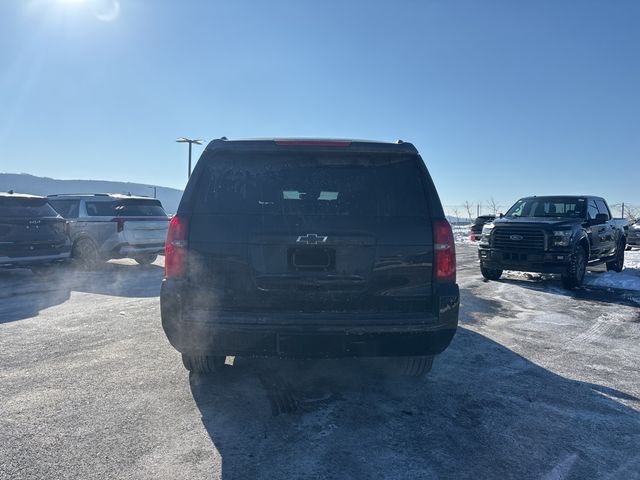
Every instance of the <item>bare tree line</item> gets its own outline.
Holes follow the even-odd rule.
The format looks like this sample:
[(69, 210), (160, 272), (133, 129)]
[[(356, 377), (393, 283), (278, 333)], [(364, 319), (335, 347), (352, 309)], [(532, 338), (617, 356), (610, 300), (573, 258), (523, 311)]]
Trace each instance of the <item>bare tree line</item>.
[(496, 215), (501, 212), (502, 205), (497, 202), (493, 196), (484, 202), (479, 202), (475, 203), (465, 200), (463, 204), (459, 205), (444, 205), (445, 213), (449, 216), (459, 219), (463, 219), (467, 220), (471, 223), (477, 216), (489, 214)]
[(630, 222), (635, 222), (640, 220), (640, 206), (626, 203), (624, 202), (609, 205), (613, 216), (618, 216), (626, 219)]

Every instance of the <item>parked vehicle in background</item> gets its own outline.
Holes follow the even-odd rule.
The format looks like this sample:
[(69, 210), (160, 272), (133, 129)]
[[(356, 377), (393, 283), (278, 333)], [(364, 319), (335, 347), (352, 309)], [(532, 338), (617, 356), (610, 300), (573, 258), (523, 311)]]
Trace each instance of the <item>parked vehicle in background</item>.
[(49, 204), (45, 197), (22, 194), (0, 192), (0, 267), (20, 267), (29, 268), (37, 273), (55, 264), (63, 262), (69, 258), (71, 250), (71, 243), (69, 237), (69, 224)]
[(433, 357), (447, 348), (457, 328), (459, 299), (452, 231), (426, 168), (414, 145), (341, 140), (271, 140), (233, 141), (213, 140), (204, 151), (190, 179), (169, 230), (165, 260), (165, 277), (161, 291), (162, 325), (172, 345), (181, 352), (186, 369), (205, 373), (222, 367), (226, 356), (336, 357), (361, 356), (400, 357), (391, 363), (400, 364), (406, 373), (423, 374), (431, 368)]
[(110, 259), (131, 258), (142, 265), (153, 263), (164, 250), (169, 219), (159, 200), (137, 196), (117, 194), (61, 194), (48, 196), (53, 207), (70, 222), (70, 229), (73, 259), (86, 268), (95, 268), (99, 263)]
[(569, 289), (582, 285), (587, 267), (605, 263), (607, 270), (619, 271), (623, 269), (626, 242), (625, 231), (626, 221), (613, 219), (609, 208), (604, 198), (589, 196), (536, 196), (519, 199), (508, 211), (506, 215), (484, 226), (478, 252), (481, 265), (481, 272), (485, 279), (497, 280), (504, 270), (539, 272), (561, 274), (563, 285)]
[(638, 220), (628, 227), (627, 238), (627, 249), (629, 250), (633, 247), (640, 247), (640, 220)]
[(471, 227), (470, 236), (470, 241), (478, 241), (481, 239), (482, 229), (484, 225), (492, 221), (497, 217), (494, 215), (481, 215), (476, 218), (473, 223)]

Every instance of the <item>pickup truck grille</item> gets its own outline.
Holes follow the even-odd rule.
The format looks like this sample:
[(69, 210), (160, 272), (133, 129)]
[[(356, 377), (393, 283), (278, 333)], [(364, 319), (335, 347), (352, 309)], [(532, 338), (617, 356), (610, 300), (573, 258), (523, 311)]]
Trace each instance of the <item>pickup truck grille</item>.
[(545, 246), (545, 233), (541, 230), (507, 227), (496, 227), (492, 233), (492, 246), (497, 249), (520, 250), (544, 250)]

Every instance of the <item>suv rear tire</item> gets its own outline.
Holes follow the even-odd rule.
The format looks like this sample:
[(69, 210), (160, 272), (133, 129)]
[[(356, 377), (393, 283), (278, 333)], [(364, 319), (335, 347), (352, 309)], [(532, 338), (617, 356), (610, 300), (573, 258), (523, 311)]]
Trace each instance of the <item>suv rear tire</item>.
[(503, 270), (497, 269), (493, 269), (487, 268), (481, 265), (481, 273), (483, 277), (487, 280), (498, 280), (501, 276), (503, 272)]
[(159, 255), (155, 254), (145, 254), (147, 255), (143, 255), (135, 256), (134, 259), (138, 264), (143, 265), (149, 265), (156, 261)]
[(100, 257), (96, 246), (93, 241), (87, 238), (82, 238), (75, 242), (72, 249), (72, 257), (76, 263), (82, 268), (86, 270), (90, 270), (96, 268), (100, 262)]
[(625, 247), (624, 242), (620, 241), (616, 248), (616, 254), (614, 260), (606, 263), (606, 270), (609, 271), (622, 272), (624, 265), (624, 257)]
[(222, 356), (194, 355), (186, 354), (182, 353), (183, 366), (190, 372), (207, 374), (220, 371), (223, 367), (225, 363), (226, 357)]
[(567, 273), (563, 274), (561, 278), (563, 286), (568, 289), (572, 289), (582, 285), (586, 274), (587, 256), (586, 249), (582, 246), (577, 246), (573, 256), (571, 265)]
[(420, 377), (428, 373), (432, 369), (434, 357), (433, 355), (429, 356), (409, 356), (396, 358), (399, 368), (399, 372), (402, 376), (415, 377)]

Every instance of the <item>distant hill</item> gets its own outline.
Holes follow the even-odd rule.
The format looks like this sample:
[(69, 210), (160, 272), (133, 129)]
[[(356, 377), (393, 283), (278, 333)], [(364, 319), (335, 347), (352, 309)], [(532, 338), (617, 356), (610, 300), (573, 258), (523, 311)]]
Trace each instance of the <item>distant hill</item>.
[[(44, 177), (39, 177), (27, 174), (20, 174), (0, 173), (0, 191), (13, 190), (18, 193), (25, 193), (37, 195), (44, 195), (60, 193), (128, 193), (153, 197), (153, 186), (135, 183), (92, 180), (61, 180)], [(183, 192), (181, 190), (165, 187), (156, 187), (157, 197), (162, 203), (167, 213), (175, 213), (177, 209)]]

